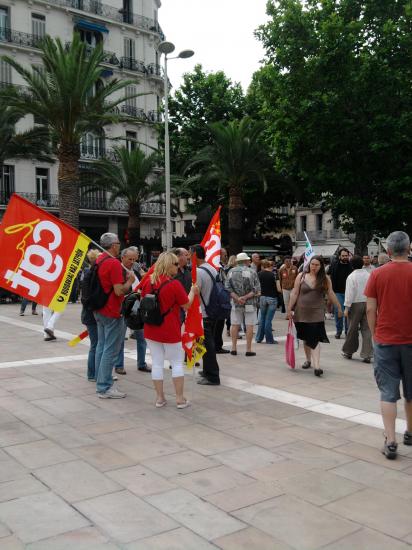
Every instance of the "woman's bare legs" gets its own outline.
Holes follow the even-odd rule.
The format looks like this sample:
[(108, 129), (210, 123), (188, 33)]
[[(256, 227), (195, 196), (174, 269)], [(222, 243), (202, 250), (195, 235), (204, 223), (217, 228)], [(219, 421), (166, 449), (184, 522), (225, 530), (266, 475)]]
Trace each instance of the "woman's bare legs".
[(163, 387), (163, 380), (153, 380), (154, 387), (157, 395), (157, 402), (160, 403), (164, 402), (166, 400), (165, 397)]

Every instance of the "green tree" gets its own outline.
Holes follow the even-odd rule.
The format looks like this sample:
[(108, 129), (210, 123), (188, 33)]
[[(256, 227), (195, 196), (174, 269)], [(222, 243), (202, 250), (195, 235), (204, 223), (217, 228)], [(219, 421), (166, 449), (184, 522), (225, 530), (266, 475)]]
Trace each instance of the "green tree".
[(30, 113), (48, 129), (59, 162), (58, 177), (58, 186), (60, 213), (60, 218), (77, 228), (79, 220), (79, 171), (80, 143), (83, 135), (88, 132), (101, 132), (104, 126), (124, 119), (117, 114), (117, 107), (125, 98), (118, 95), (131, 81), (114, 79), (105, 85), (99, 80), (104, 69), (100, 66), (104, 58), (102, 44), (90, 51), (85, 43), (81, 42), (79, 34), (75, 33), (71, 44), (68, 48), (58, 39), (45, 38), (40, 45), (43, 68), (26, 69), (12, 58), (6, 56), (2, 57), (24, 80), (27, 85), (27, 89), (12, 87), (3, 90), (1, 94), (9, 105), (20, 110), (24, 113)]
[(304, 3), (299, 0), (270, 0), (267, 9), (270, 20), (256, 32), (266, 50), (265, 66), (254, 76), (253, 87), (260, 114), (267, 122), (276, 159), (276, 168), (299, 187), (302, 201), (320, 200), (328, 207), (347, 232), (356, 233), (356, 250), (362, 253), (374, 233), (386, 233), (391, 230), (411, 227), (412, 175), (412, 63), (412, 3), (408, 0), (389, 1), (383, 0), (308, 0)]
[(157, 152), (146, 156), (142, 150), (138, 148), (129, 151), (127, 147), (122, 146), (114, 148), (114, 153), (118, 160), (118, 163), (105, 158), (96, 162), (93, 167), (93, 186), (90, 190), (96, 187), (106, 190), (110, 194), (109, 203), (113, 203), (118, 198), (126, 199), (128, 206), (128, 232), (130, 245), (140, 245), (141, 207), (142, 202), (157, 194), (159, 190), (150, 179), (154, 172), (158, 157)]
[(8, 106), (4, 99), (0, 98), (0, 184), (3, 173), (2, 167), (7, 159), (32, 158), (42, 161), (51, 162), (49, 144), (48, 146), (49, 137), (47, 129), (40, 127), (35, 127), (22, 132), (16, 131), (16, 126), (23, 117), (23, 113), (19, 109)]
[(270, 164), (261, 140), (263, 126), (246, 117), (240, 121), (218, 122), (210, 125), (211, 143), (199, 151), (197, 155), (187, 164), (187, 170), (192, 173), (196, 170), (196, 174), (189, 178), (186, 183), (189, 188), (194, 184), (198, 184), (205, 189), (211, 188), (218, 189), (212, 205), (228, 196), (228, 225), (230, 254), (236, 254), (242, 250), (243, 238), (245, 201), (251, 188), (254, 192), (259, 189), (261, 196), (267, 189), (267, 176)]

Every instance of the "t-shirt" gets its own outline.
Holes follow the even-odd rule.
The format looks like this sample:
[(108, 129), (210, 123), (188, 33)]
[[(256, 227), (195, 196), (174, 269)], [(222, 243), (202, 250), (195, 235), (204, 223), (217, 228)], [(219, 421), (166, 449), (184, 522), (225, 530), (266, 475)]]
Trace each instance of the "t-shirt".
[[(122, 265), (119, 259), (108, 257), (102, 264), (98, 269), (98, 276), (102, 287), (105, 293), (111, 292), (105, 306), (97, 311), (102, 315), (112, 318), (117, 318), (121, 317), (121, 307), (124, 299), (124, 295), (118, 296), (116, 295), (113, 289), (114, 284), (124, 284), (124, 278)], [(96, 260), (96, 264), (99, 265), (108, 255), (104, 253), (99, 256)]]
[(197, 284), (201, 293), (199, 297), (201, 306), (202, 314), (204, 318), (208, 317), (205, 310), (204, 303), (207, 305), (209, 303), (210, 297), (213, 287), (213, 283), (212, 279), (208, 273), (206, 273), (206, 269), (216, 280), (217, 270), (208, 263), (203, 263), (201, 269), (197, 267)]
[(371, 273), (364, 293), (368, 297), (377, 299), (378, 310), (374, 337), (375, 341), (381, 344), (391, 344), (395, 345), (406, 344), (412, 344), (412, 318), (411, 314), (412, 294), (412, 263), (406, 262), (390, 262)]
[(179, 280), (172, 280), (164, 275), (153, 287), (149, 277), (147, 277), (142, 286), (142, 297), (153, 292), (153, 289), (157, 289), (166, 281), (170, 281), (162, 287), (158, 295), (161, 313), (165, 313), (171, 308), (171, 310), (164, 318), (163, 323), (159, 326), (144, 324), (144, 337), (157, 342), (166, 343), (177, 343), (181, 341), (181, 332), (180, 307), (188, 302), (188, 296)]
[(332, 282), (332, 286), (335, 293), (339, 293), (344, 294), (346, 287), (346, 282), (347, 278), (352, 271), (352, 266), (348, 263), (343, 263), (339, 261), (331, 266), (329, 271), (331, 278)]
[(261, 295), (266, 297), (277, 298), (278, 294), (276, 286), (276, 282), (277, 278), (275, 274), (269, 271), (261, 270), (258, 274), (259, 279), (261, 287)]

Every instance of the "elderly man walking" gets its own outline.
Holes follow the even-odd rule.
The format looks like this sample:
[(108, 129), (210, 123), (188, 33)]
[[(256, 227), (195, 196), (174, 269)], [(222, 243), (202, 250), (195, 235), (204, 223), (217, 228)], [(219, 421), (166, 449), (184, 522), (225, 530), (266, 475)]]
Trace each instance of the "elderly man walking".
[(246, 326), (246, 341), (247, 345), (246, 356), (254, 356), (257, 354), (252, 351), (253, 328), (257, 321), (257, 299), (260, 293), (261, 288), (257, 272), (253, 268), (249, 267), (250, 259), (246, 253), (241, 253), (236, 256), (237, 266), (229, 271), (225, 284), (230, 293), (232, 301), (231, 319), (232, 355), (237, 355), (237, 342), (240, 326), (244, 321)]
[(395, 428), (397, 412), (397, 401), (401, 398), (400, 391), (400, 384), (402, 380), (407, 430), (404, 435), (403, 441), (405, 445), (412, 445), (412, 326), (410, 309), (412, 301), (412, 264), (407, 260), (410, 253), (410, 240), (408, 235), (402, 231), (397, 231), (390, 234), (387, 240), (387, 247), (391, 262), (373, 271), (370, 276), (365, 291), (367, 298), (367, 313), (368, 321), (374, 340), (374, 367), (375, 377), (381, 396), (381, 410), (385, 432), (385, 440), (382, 452), (389, 460), (397, 457), (397, 446)]
[(98, 398), (122, 399), (126, 394), (119, 391), (113, 386), (112, 368), (118, 356), (124, 335), (121, 308), (125, 296), (129, 291), (135, 279), (133, 272), (129, 272), (125, 282), (122, 266), (118, 258), (120, 249), (120, 242), (118, 236), (112, 233), (106, 233), (101, 236), (100, 243), (105, 252), (98, 257), (96, 261), (98, 268), (97, 274), (101, 287), (108, 297), (104, 307), (94, 312), (97, 324), (98, 334), (98, 344), (96, 350), (96, 373)]

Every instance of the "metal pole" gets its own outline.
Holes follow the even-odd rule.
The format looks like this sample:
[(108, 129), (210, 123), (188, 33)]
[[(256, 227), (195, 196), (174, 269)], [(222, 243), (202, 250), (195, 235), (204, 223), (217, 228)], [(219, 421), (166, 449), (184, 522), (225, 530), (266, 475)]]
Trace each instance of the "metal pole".
[(167, 68), (167, 54), (164, 55), (164, 85), (165, 107), (164, 114), (165, 118), (164, 123), (165, 155), (165, 182), (166, 216), (166, 249), (169, 250), (172, 248), (171, 211), (171, 201), (170, 178), (170, 150), (168, 120), (169, 119), (168, 104), (169, 90)]

